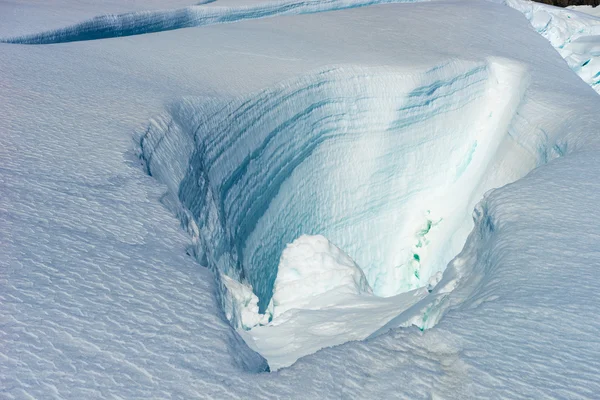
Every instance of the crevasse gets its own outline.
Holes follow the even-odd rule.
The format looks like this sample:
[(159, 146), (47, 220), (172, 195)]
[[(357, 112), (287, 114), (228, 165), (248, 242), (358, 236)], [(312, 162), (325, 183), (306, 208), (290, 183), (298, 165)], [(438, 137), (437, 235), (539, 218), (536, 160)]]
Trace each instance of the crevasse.
[[(452, 60), (419, 72), (380, 67), (338, 66), (290, 80), (245, 97), (229, 100), (185, 99), (171, 107), (166, 113), (153, 119), (140, 138), (140, 155), (149, 173), (161, 180), (178, 199), (182, 221), (193, 237), (197, 259), (217, 272), (224, 311), (235, 327), (246, 329), (270, 323), (272, 308), (271, 300), (280, 257), (286, 245), (302, 235), (324, 235), (361, 267), (375, 296), (388, 297), (426, 286), (459, 251), (472, 227), (471, 210), (486, 191), (518, 179), (539, 164), (557, 155), (551, 134), (531, 125), (522, 117), (528, 83), (527, 72), (518, 64), (504, 59), (477, 61)], [(374, 332), (392, 318), (385, 317), (372, 328)]]

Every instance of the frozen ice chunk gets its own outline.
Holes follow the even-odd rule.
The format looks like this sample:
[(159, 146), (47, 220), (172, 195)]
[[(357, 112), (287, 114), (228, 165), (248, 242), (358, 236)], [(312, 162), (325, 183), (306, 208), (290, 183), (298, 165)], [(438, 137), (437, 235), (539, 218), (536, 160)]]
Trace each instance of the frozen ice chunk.
[(328, 304), (322, 300), (330, 296), (334, 305), (335, 299), (341, 295), (359, 295), (363, 294), (372, 295), (372, 291), (363, 272), (357, 264), (346, 254), (322, 235), (302, 235), (286, 247), (281, 256), (276, 280), (274, 285), (273, 304), (274, 319), (291, 309), (317, 309)]

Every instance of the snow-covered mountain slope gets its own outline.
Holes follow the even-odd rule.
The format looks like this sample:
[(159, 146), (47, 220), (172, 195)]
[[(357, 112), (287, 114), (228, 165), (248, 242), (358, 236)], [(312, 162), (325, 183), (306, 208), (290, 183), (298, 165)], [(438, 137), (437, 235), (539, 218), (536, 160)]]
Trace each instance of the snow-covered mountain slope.
[[(0, 45), (0, 142), (1, 176), (0, 256), (0, 391), (5, 398), (396, 398), (495, 398), (594, 398), (598, 391), (598, 306), (594, 303), (598, 260), (596, 237), (597, 154), (600, 98), (570, 70), (549, 44), (517, 12), (505, 6), (474, 2), (385, 5), (327, 13), (281, 17), (115, 39), (42, 46)], [(402, 120), (396, 117), (411, 90), (428, 87), (416, 97), (429, 102), (415, 109), (436, 113), (415, 134), (451, 130), (468, 153), (473, 129), (486, 140), (503, 137), (510, 144), (526, 146), (494, 159), (500, 167), (464, 172), (488, 177), (502, 171), (498, 186), (518, 178), (517, 182), (489, 194), (477, 208), (475, 227), (459, 257), (450, 263), (436, 289), (406, 311), (389, 309), (385, 327), (368, 340), (322, 350), (272, 374), (262, 373), (266, 361), (249, 349), (224, 318), (212, 274), (186, 255), (201, 248), (180, 229), (173, 212), (182, 217), (179, 199), (163, 193), (180, 183), (163, 172), (164, 187), (145, 174), (132, 150), (131, 136), (146, 130), (148, 120), (185, 115), (176, 110), (205, 110), (210, 106), (230, 106), (295, 88), (290, 83), (311, 82), (322, 70), (333, 82), (305, 97), (292, 96), (293, 103), (307, 105), (329, 98), (357, 117), (344, 122), (350, 127), (378, 127)], [(480, 82), (467, 87), (435, 85), (479, 66)], [(503, 136), (484, 121), (493, 100), (507, 101), (492, 114), (511, 120)], [(440, 156), (441, 145), (433, 148), (434, 159), (418, 158), (425, 168), (457, 160)], [(498, 80), (496, 66), (522, 71), (515, 80)], [(286, 122), (298, 112), (292, 104), (277, 116)], [(232, 165), (224, 164), (223, 175), (245, 154), (230, 149)], [(452, 108), (458, 104), (470, 109), (478, 124)], [(461, 199), (480, 192), (466, 184)], [(369, 158), (367, 135), (363, 153), (356, 151), (353, 156)], [(0, 15), (10, 14), (14, 5), (2, 3)], [(433, 69), (431, 82), (415, 80)], [(398, 123), (398, 141), (409, 132)], [(551, 161), (520, 180), (532, 167)], [(461, 220), (471, 213), (466, 200)], [(426, 329), (394, 328), (413, 324)], [(351, 161), (341, 171), (353, 172)], [(34, 25), (20, 31), (39, 32)], [(348, 151), (357, 145), (348, 137)], [(454, 206), (455, 198), (440, 205)], [(446, 116), (437, 107), (448, 107)]]

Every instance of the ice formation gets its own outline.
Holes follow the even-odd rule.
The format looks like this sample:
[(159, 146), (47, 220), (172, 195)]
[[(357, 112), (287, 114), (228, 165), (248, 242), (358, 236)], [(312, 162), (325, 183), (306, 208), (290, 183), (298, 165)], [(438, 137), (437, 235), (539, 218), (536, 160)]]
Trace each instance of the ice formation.
[[(277, 296), (271, 301), (280, 268), (289, 273), (284, 247), (303, 235), (322, 235), (337, 245), (349, 257), (347, 263), (359, 265), (375, 295), (386, 298), (427, 286), (461, 249), (472, 226), (471, 211), (486, 191), (513, 181), (562, 152), (552, 135), (529, 123), (526, 116), (537, 109), (524, 98), (529, 82), (527, 71), (521, 64), (504, 59), (491, 59), (482, 63), (452, 60), (417, 73), (388, 68), (332, 67), (229, 102), (190, 98), (172, 107), (169, 112), (154, 119), (140, 137), (141, 154), (149, 173), (168, 185), (180, 202), (180, 215), (193, 236), (199, 261), (216, 271), (220, 281), (222, 304), (234, 327), (249, 331), (257, 326), (280, 323)], [(298, 271), (315, 297), (322, 292), (307, 271)], [(371, 325), (371, 334), (392, 318), (387, 315)], [(305, 329), (298, 318), (290, 322), (297, 332)], [(304, 307), (303, 300), (283, 308)], [(331, 275), (331, 283), (344, 276)], [(326, 261), (320, 268), (330, 271)], [(396, 316), (402, 314), (402, 307), (397, 307)]]
[(224, 7), (204, 7), (205, 2), (201, 2), (196, 5), (173, 10), (164, 10), (124, 13), (117, 15), (103, 15), (84, 22), (60, 29), (45, 32), (2, 39), (0, 42), (26, 44), (49, 44), (102, 39), (166, 31), (185, 28), (256, 19), (280, 15), (306, 14), (362, 7), (376, 4), (399, 3), (428, 0), (286, 0), (267, 3)]

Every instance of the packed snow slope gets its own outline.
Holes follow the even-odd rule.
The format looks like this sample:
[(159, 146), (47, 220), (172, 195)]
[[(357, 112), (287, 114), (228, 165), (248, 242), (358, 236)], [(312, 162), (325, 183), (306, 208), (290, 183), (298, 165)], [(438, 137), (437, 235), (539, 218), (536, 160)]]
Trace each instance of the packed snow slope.
[[(68, 0), (53, 0), (52, 2), (40, 1), (4, 1), (3, 9), (11, 8), (0, 15), (0, 36), (12, 36), (26, 34), (43, 30), (52, 30), (62, 28), (68, 25), (79, 23), (83, 20), (91, 19), (99, 15), (108, 13), (117, 14), (155, 10), (178, 7), (182, 8), (191, 5), (195, 1), (185, 0), (138, 0), (104, 0), (100, 2), (93, 0), (82, 0), (78, 1)], [(227, 3), (233, 0), (219, 0)]]
[[(600, 311), (595, 301), (598, 284), (598, 190), (598, 137), (600, 97), (573, 72), (544, 38), (537, 34), (519, 12), (505, 6), (479, 2), (386, 5), (308, 15), (287, 16), (125, 38), (40, 46), (0, 44), (0, 157), (3, 163), (0, 172), (0, 286), (0, 392), (4, 398), (395, 398), (594, 398), (599, 391), (600, 347), (597, 336)], [(187, 216), (167, 180), (164, 186), (146, 173), (135, 156), (131, 138), (159, 116), (176, 116), (175, 110), (234, 104), (328, 71), (352, 71), (326, 94), (340, 100), (357, 98), (353, 84), (368, 88), (372, 97), (394, 104), (379, 85), (367, 86), (367, 80), (380, 80), (384, 87), (402, 77), (459, 73), (482, 66), (481, 96), (495, 87), (521, 100), (497, 109), (510, 118), (507, 142), (515, 147), (525, 143), (522, 153), (506, 152), (506, 166), (491, 171), (512, 170), (511, 156), (526, 154), (529, 166), (504, 177), (516, 182), (492, 192), (475, 208), (475, 223), (462, 251), (445, 270), (439, 284), (407, 311), (392, 319), (370, 339), (318, 351), (277, 372), (265, 374), (266, 360), (249, 349), (225, 318), (212, 270), (200, 266), (190, 255), (199, 255), (196, 236), (184, 233), (177, 218)], [(352, 261), (323, 241), (327, 254), (337, 254), (331, 266), (344, 265), (361, 296), (369, 293)], [(24, 17), (1, 26), (7, 37), (41, 30)], [(462, 114), (454, 109), (447, 128), (458, 134), (458, 126), (488, 128), (460, 119)], [(56, 9), (47, 28), (71, 24), (75, 10), (64, 16)], [(502, 76), (523, 77), (499, 86), (495, 66), (522, 73)], [(8, 15), (25, 4), (0, 4), (0, 15)], [(477, 98), (464, 106), (483, 109), (491, 103)], [(406, 89), (419, 82), (409, 78), (395, 83)], [(310, 266), (311, 258), (302, 253), (301, 262)], [(81, 20), (91, 17), (89, 9), (81, 11)], [(369, 99), (357, 103), (357, 114)], [(523, 178), (529, 169), (548, 162)], [(102, 14), (126, 10), (106, 8)], [(297, 260), (294, 252), (282, 261)], [(383, 72), (396, 79), (382, 80)], [(488, 140), (494, 131), (482, 131)], [(452, 99), (464, 103), (469, 96)]]
[(587, 14), (598, 17), (600, 17), (600, 7), (584, 6), (586, 5), (582, 6), (569, 6), (566, 8), (573, 10)]

